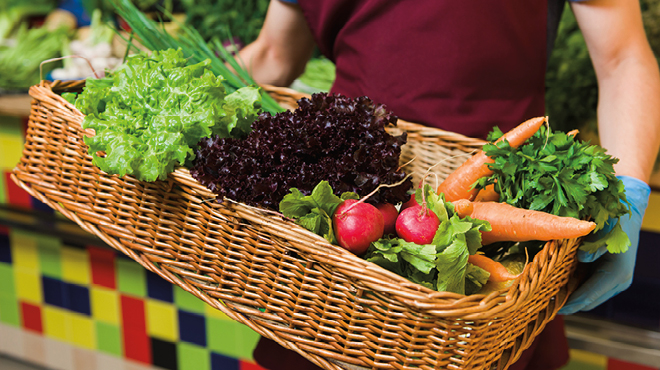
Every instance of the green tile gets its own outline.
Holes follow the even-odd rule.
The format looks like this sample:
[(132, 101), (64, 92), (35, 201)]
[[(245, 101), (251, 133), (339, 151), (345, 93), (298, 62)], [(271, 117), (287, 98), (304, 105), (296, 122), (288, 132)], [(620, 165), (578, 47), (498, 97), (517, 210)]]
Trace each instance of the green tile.
[(178, 286), (174, 286), (174, 302), (178, 308), (188, 311), (203, 314), (205, 313), (205, 303), (200, 299), (189, 293)]
[(37, 240), (39, 255), (40, 267), (43, 275), (57, 279), (62, 281), (61, 251), (61, 240), (57, 238), (47, 237), (39, 237)]
[(208, 348), (213, 351), (233, 358), (250, 361), (253, 359), (252, 353), (260, 336), (247, 326), (232, 320), (226, 320), (210, 317), (206, 317), (207, 327)]
[(16, 300), (16, 292), (14, 279), (14, 275), (12, 266), (6, 263), (0, 263), (0, 297), (4, 297), (9, 298)]
[(237, 328), (240, 323), (230, 320), (226, 320), (210, 317), (206, 317), (208, 348), (212, 351), (234, 358), (238, 358), (239, 346), (240, 344), (237, 340)]
[(121, 333), (119, 327), (115, 325), (99, 321), (96, 321), (96, 326), (97, 344), (98, 350), (110, 354), (121, 357), (123, 355), (122, 352)]
[(144, 297), (146, 296), (146, 278), (145, 269), (135, 261), (122, 258), (118, 258), (116, 261), (116, 265), (118, 289), (117, 290), (123, 293), (130, 294), (135, 296)]
[(0, 204), (6, 204), (8, 203), (6, 187), (5, 186), (5, 178), (4, 173), (2, 168), (0, 168)]
[(253, 361), (252, 353), (257, 344), (258, 340), (260, 339), (260, 335), (251, 329), (247, 326), (243, 324), (237, 323), (238, 327), (236, 328), (237, 336), (238, 349), (236, 357), (240, 359), (249, 361)]
[(16, 326), (20, 326), (20, 315), (18, 307), (18, 300), (14, 297), (10, 297), (0, 296), (0, 322), (11, 325)]
[(177, 342), (177, 348), (178, 370), (210, 370), (210, 354), (207, 349), (191, 344), (183, 342)]

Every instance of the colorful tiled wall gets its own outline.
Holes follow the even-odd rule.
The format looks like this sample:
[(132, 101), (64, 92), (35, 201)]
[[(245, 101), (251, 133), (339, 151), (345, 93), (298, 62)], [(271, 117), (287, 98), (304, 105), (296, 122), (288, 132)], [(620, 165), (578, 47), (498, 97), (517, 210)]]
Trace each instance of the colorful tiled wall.
[[(6, 227), (0, 229), (0, 331), (5, 343), (16, 329), (31, 334), (30, 341), (34, 342), (39, 336), (57, 343), (56, 347), (71, 347), (68, 351), (77, 350), (70, 356), (72, 360), (82, 353), (109, 356), (137, 365), (151, 365), (167, 369), (194, 370), (256, 370), (251, 353), (259, 336), (247, 327), (232, 320), (182, 289), (147, 271), (140, 265), (105, 246), (85, 245), (74, 245), (53, 237)], [(53, 363), (44, 358), (46, 351), (40, 354), (27, 345), (24, 351), (31, 351), (31, 361)], [(0, 351), (8, 344), (0, 342)]]

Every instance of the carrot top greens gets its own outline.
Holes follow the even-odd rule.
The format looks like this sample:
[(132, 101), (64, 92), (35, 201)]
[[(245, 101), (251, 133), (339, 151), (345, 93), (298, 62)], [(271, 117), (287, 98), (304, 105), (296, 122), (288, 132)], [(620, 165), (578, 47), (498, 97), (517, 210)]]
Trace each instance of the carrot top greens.
[[(613, 165), (619, 160), (607, 154), (604, 148), (577, 140), (574, 136), (561, 132), (552, 132), (547, 126), (542, 128), (522, 146), (517, 149), (513, 148), (505, 141), (494, 144), (486, 144), (483, 149), (486, 154), (495, 161), (488, 166), (494, 171), (493, 175), (479, 180), (475, 185), (481, 188), (493, 183), (501, 201), (520, 208), (543, 211), (552, 214), (583, 219), (589, 218), (597, 224), (596, 231), (604, 228), (608, 219), (620, 217), (629, 213), (623, 183), (615, 177)], [(581, 250), (593, 251), (606, 244), (611, 253), (625, 252), (630, 244), (626, 235), (618, 224), (603, 238), (595, 242), (583, 243)], [(494, 141), (503, 134), (496, 128), (489, 136), (489, 141)]]

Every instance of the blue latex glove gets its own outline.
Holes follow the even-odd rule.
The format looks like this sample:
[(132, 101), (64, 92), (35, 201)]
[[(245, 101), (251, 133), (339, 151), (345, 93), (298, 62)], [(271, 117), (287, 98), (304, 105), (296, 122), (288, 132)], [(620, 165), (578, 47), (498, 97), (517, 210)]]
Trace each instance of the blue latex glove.
[(597, 264), (595, 271), (569, 298), (565, 306), (560, 309), (559, 314), (571, 314), (581, 311), (588, 311), (598, 306), (629, 287), (632, 281), (642, 221), (648, 202), (651, 190), (647, 184), (638, 179), (625, 176), (618, 176), (625, 186), (626, 197), (630, 205), (631, 214), (622, 216), (619, 220), (623, 230), (629, 237), (631, 244), (627, 252), (618, 254), (607, 253), (606, 247), (602, 247), (596, 253), (589, 253), (578, 250), (578, 261)]

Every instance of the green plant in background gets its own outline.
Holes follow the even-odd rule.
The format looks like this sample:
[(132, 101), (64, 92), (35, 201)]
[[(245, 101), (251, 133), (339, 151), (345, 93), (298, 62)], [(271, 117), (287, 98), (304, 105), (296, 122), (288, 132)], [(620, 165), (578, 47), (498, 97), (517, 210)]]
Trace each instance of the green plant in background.
[(0, 0), (0, 44), (18, 27), (20, 23), (30, 16), (45, 15), (55, 8), (57, 4), (57, 0)]
[(551, 126), (556, 130), (567, 131), (577, 128), (582, 128), (586, 124), (595, 124), (598, 95), (598, 86), (592, 63), (584, 39), (573, 14), (567, 4), (561, 20), (553, 52), (549, 59), (546, 77), (546, 108)]
[(180, 0), (186, 15), (186, 25), (196, 29), (205, 41), (210, 41), (214, 38), (218, 38), (222, 41), (231, 38), (237, 38), (242, 44), (248, 44), (256, 39), (262, 27), (270, 0)]
[[(586, 129), (597, 132), (596, 119), (598, 92), (597, 80), (589, 54), (583, 37), (571, 9), (567, 4), (561, 20), (553, 53), (549, 59), (546, 77), (546, 104), (551, 126), (557, 130), (567, 131), (576, 128)], [(640, 4), (642, 8), (644, 25), (650, 43), (656, 57), (660, 56), (660, 0), (641, 0)]]
[[(43, 28), (28, 28), (26, 23), (22, 23), (16, 31), (13, 46), (0, 46), (0, 88), (10, 91), (25, 90), (40, 81), (40, 63), (49, 59), (59, 57), (63, 44), (68, 43), (69, 35), (68, 29), (62, 28), (55, 30), (50, 30)], [(59, 63), (50, 63), (43, 66), (43, 74), (61, 64)]]

